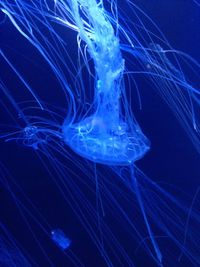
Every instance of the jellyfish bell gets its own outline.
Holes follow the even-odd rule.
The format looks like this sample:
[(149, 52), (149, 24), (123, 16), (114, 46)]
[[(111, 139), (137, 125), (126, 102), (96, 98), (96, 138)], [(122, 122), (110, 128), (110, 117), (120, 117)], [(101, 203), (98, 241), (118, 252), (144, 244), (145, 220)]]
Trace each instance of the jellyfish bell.
[(102, 118), (94, 115), (86, 118), (77, 123), (70, 125), (63, 125), (63, 131), (64, 139), (67, 145), (75, 152), (81, 156), (86, 158), (94, 162), (109, 165), (128, 165), (143, 157), (150, 148), (150, 144), (148, 140), (141, 131), (137, 128), (134, 132), (129, 130), (126, 123), (122, 121), (115, 125), (109, 124), (108, 118)]

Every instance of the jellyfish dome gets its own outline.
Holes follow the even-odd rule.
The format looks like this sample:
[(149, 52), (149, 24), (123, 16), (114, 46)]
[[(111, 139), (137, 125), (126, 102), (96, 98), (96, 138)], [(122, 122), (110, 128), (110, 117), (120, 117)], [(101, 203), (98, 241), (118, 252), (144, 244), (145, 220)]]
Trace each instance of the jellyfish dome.
[(77, 153), (83, 157), (95, 162), (103, 164), (114, 165), (127, 165), (133, 163), (137, 160), (143, 157), (150, 147), (146, 138), (139, 130), (133, 133), (127, 131), (127, 127), (125, 123), (120, 123), (116, 126), (110, 128), (110, 123), (106, 119), (102, 120), (102, 118), (92, 116), (87, 118), (82, 121), (71, 126), (64, 126), (63, 131), (65, 142)]

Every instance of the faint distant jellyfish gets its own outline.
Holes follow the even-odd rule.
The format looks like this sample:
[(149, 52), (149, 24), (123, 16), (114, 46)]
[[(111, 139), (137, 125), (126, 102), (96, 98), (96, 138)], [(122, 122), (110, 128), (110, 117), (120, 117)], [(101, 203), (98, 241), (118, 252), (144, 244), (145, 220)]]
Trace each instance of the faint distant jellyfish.
[[(75, 21), (78, 27), (80, 36), (87, 44), (89, 53), (94, 60), (96, 75), (94, 99), (94, 110), (92, 115), (84, 117), (81, 121), (73, 124), (64, 124), (63, 129), (65, 142), (76, 152), (82, 156), (95, 162), (110, 165), (127, 165), (134, 162), (142, 157), (149, 150), (149, 143), (134, 119), (130, 117), (127, 110), (122, 114), (120, 103), (120, 98), (124, 92), (122, 92), (124, 88), (121, 82), (123, 77), (124, 65), (124, 60), (121, 55), (119, 41), (115, 35), (111, 24), (106, 16), (103, 8), (93, 0), (91, 1), (74, 1), (71, 5)], [(84, 20), (78, 10), (78, 5), (80, 5), (85, 14), (88, 18), (90, 29), (84, 28)]]
[(65, 233), (60, 229), (55, 229), (51, 231), (51, 238), (55, 243), (57, 246), (63, 250), (67, 250), (71, 245), (71, 241), (70, 239), (66, 237)]
[(37, 140), (36, 135), (38, 130), (36, 126), (32, 126), (28, 127), (29, 126), (25, 127), (24, 132), (24, 137), (23, 135), (24, 140), (24, 142), (23, 140), (24, 145), (34, 147), (36, 150), (37, 146)]
[[(43, 135), (42, 134), (42, 129), (38, 128), (37, 126), (31, 125), (26, 127), (25, 127), (22, 134), (22, 141), (24, 146), (30, 147), (36, 150), (37, 150), (39, 145), (46, 142)], [(20, 138), (19, 139), (20, 141)]]

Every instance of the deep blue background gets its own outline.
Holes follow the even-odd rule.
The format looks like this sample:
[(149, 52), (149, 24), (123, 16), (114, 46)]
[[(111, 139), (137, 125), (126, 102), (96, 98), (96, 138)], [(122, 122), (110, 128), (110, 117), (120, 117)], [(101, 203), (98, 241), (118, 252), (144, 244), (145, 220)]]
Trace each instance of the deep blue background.
[[(152, 150), (137, 164), (140, 168), (157, 182), (162, 181), (172, 184), (193, 195), (199, 183), (198, 179), (200, 174), (199, 168), (200, 164), (199, 156), (169, 109), (151, 89), (144, 83), (145, 88), (141, 88), (141, 92), (144, 110), (136, 115), (141, 127), (152, 143)], [(72, 240), (73, 251), (85, 262), (87, 267), (101, 267), (105, 266), (95, 251), (92, 244), (80, 224), (66, 205), (55, 186), (35, 154), (29, 149), (13, 142), (7, 143), (0, 141), (0, 159), (8, 168), (13, 176), (47, 220), (53, 228), (62, 228)], [(199, 48), (200, 40), (199, 26), (200, 22), (200, 8), (194, 4), (192, 0), (138, 0), (134, 2), (144, 10), (158, 25), (174, 48), (185, 52), (200, 61), (200, 52)], [(7, 21), (0, 25), (0, 47), (5, 50), (34, 87), (40, 86), (43, 95), (48, 94), (48, 101), (59, 105), (63, 100), (54, 88), (58, 85), (53, 77), (49, 77), (45, 64), (31, 46), (24, 42), (22, 37), (13, 30), (13, 26)], [(42, 267), (49, 266), (43, 257), (37, 245), (32, 238), (27, 238), (30, 234), (19, 213), (14, 202), (3, 186), (0, 190), (0, 219), (14, 236), (39, 264)], [(48, 239), (38, 228), (35, 224), (31, 223), (33, 230), (37, 231), (41, 243), (51, 254), (55, 267), (71, 267), (65, 257)], [(24, 94), (24, 100), (29, 99), (21, 85), (1, 58), (0, 63), (0, 75), (9, 88), (13, 89), (16, 99), (18, 95)], [(10, 122), (5, 110), (0, 106), (0, 115), (2, 123)], [(148, 261), (145, 267), (156, 266)], [(143, 267), (138, 256), (139, 267)], [(6, 104), (6, 100), (2, 96), (1, 100)], [(181, 267), (191, 267), (186, 265)], [(71, 38), (76, 36), (72, 34)]]

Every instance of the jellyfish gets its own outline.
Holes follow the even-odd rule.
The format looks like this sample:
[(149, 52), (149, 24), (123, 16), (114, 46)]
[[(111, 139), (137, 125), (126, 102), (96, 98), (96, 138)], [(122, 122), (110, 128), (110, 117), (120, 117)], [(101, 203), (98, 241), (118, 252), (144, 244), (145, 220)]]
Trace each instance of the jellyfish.
[(51, 233), (52, 240), (62, 249), (64, 250), (69, 248), (71, 243), (71, 240), (66, 237), (63, 231), (59, 229), (54, 229), (56, 230), (52, 230)]
[[(85, 41), (88, 47), (88, 51), (95, 64), (95, 88), (93, 104), (94, 108), (93, 114), (87, 116), (83, 116), (83, 119), (77, 123), (64, 124), (63, 131), (65, 142), (74, 150), (81, 155), (95, 162), (113, 165), (123, 165), (130, 164), (143, 156), (149, 148), (148, 140), (142, 133), (138, 125), (133, 119), (127, 118), (128, 115), (122, 114), (120, 106), (120, 97), (123, 93), (122, 82), (122, 78), (124, 70), (124, 60), (121, 54), (119, 41), (114, 32), (113, 27), (104, 13), (101, 1), (98, 6), (94, 1), (84, 2), (80, 1), (71, 5), (71, 11), (74, 17), (76, 25), (79, 29), (80, 38)], [(85, 15), (88, 19), (89, 25), (84, 28), (84, 22), (78, 9), (78, 5), (80, 5)]]
[[(132, 13), (132, 19), (128, 18), (118, 1), (110, 0), (59, 0), (49, 1), (37, 0), (32, 3), (22, 0), (2, 1), (0, 7), (5, 18), (1, 26), (8, 22), (22, 39), (30, 46), (44, 64), (45, 68), (36, 67), (43, 75), (47, 69), (49, 74), (53, 77), (54, 86), (46, 92), (38, 82), (34, 88), (13, 62), (5, 47), (0, 48), (1, 59), (20, 85), (21, 100), (14, 90), (10, 90), (2, 78), (0, 90), (5, 100), (3, 107), (14, 122), (11, 129), (3, 124), (0, 138), (8, 143), (15, 141), (32, 148), (58, 190), (64, 202), (77, 218), (92, 242), (102, 261), (96, 266), (140, 266), (133, 257), (141, 250), (146, 255), (149, 266), (176, 266), (185, 262), (191, 266), (199, 266), (199, 234), (196, 227), (200, 222), (198, 210), (193, 208), (198, 192), (190, 206), (147, 176), (137, 165), (151, 149), (150, 141), (139, 124), (134, 113), (136, 102), (142, 110), (142, 95), (137, 84), (137, 77), (142, 77), (151, 84), (153, 94), (158, 94), (169, 107), (195, 147), (196, 151), (200, 153), (199, 132), (199, 88), (189, 81), (185, 72), (186, 64), (197, 78), (200, 64), (184, 52), (173, 49), (163, 33), (147, 14), (131, 1), (125, 3)], [(51, 238), (75, 266), (90, 266), (67, 252), (71, 242), (65, 235), (66, 231), (57, 229), (51, 232)], [(19, 209), (25, 221), (28, 215), (48, 237), (50, 231), (46, 231), (46, 221), (29, 200)], [(13, 191), (19, 192), (16, 183), (13, 189), (8, 191), (19, 201), (25, 196), (15, 195)], [(69, 52), (74, 48), (69, 39), (76, 40), (77, 50), (73, 56)], [(37, 241), (44, 255), (48, 257), (48, 250)], [(128, 247), (123, 237), (126, 232), (128, 241)], [(16, 117), (11, 114), (20, 114), (20, 122)], [(169, 188), (175, 192), (182, 195), (176, 188)], [(150, 24), (150, 29), (146, 28), (145, 20)], [(109, 220), (116, 222), (117, 230)], [(8, 189), (4, 178), (1, 183)], [(57, 93), (60, 100), (56, 106)], [(49, 96), (53, 92), (53, 101)], [(170, 244), (170, 250), (164, 248)], [(34, 238), (36, 233), (32, 230)], [(51, 260), (47, 262), (52, 266)], [(123, 235), (120, 229), (124, 229)]]

